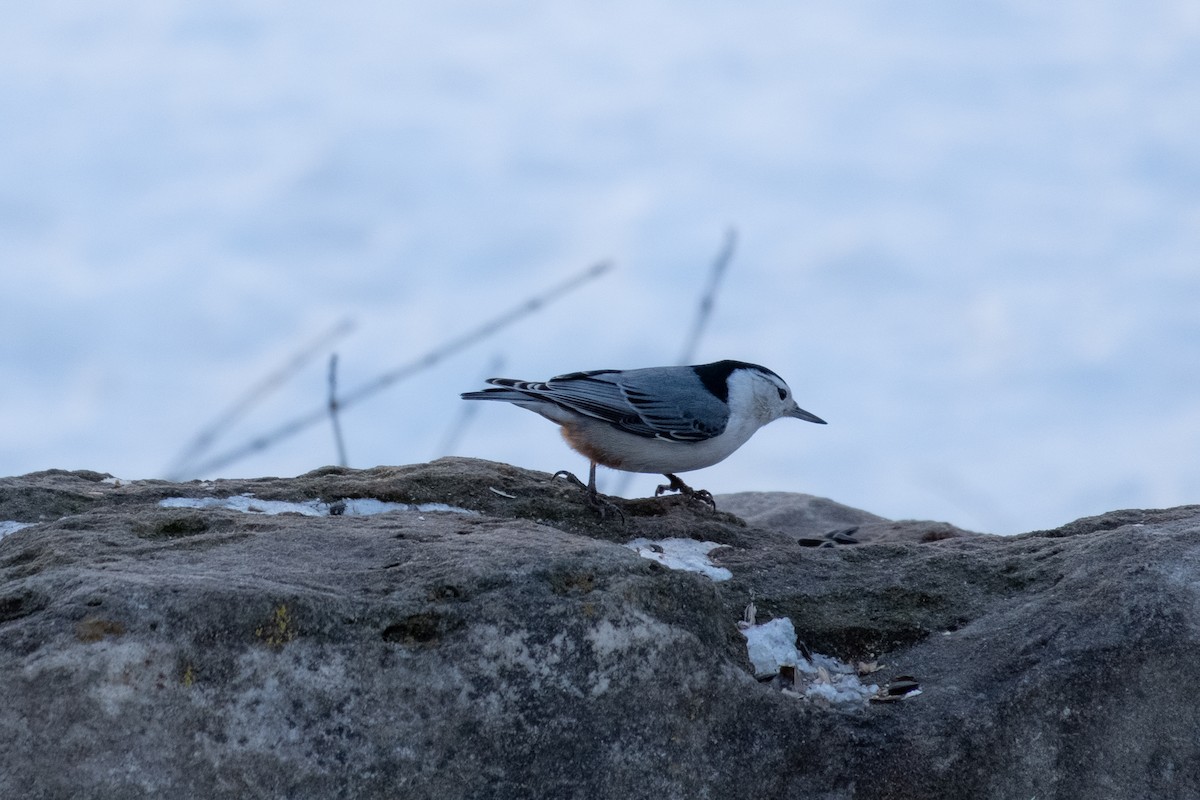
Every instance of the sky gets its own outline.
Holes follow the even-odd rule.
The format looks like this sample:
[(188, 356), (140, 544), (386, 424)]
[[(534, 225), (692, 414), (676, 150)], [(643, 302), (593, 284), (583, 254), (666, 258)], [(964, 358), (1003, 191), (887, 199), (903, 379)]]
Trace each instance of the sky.
[[(732, 227), (738, 240), (694, 362), (732, 358), (764, 364), (788, 380), (800, 404), (830, 423), (775, 422), (723, 463), (684, 478), (710, 491), (806, 491), (892, 518), (934, 519), (997, 534), (1049, 527), (1113, 509), (1200, 503), (1200, 4), (1149, 0), (700, 3), (317, 3), (52, 0), (9, 8), (0, 39), (0, 476), (51, 468), (100, 470), (123, 478), (292, 476), (339, 460), (332, 431), (324, 421), (214, 472), (180, 472), (179, 458), (197, 435), (337, 325), (351, 325), (220, 430), (206, 457), (237, 447), (325, 404), (331, 353), (342, 394), (425, 355), (603, 260), (613, 269), (531, 314), (345, 409), (340, 420), (350, 467), (420, 463), (450, 452), (542, 470), (587, 471), (546, 420), (512, 406), (488, 405), (465, 422), (459, 395), (493, 374), (535, 380), (574, 370), (676, 364), (718, 251)], [(625, 493), (651, 494), (658, 479), (640, 475)]]

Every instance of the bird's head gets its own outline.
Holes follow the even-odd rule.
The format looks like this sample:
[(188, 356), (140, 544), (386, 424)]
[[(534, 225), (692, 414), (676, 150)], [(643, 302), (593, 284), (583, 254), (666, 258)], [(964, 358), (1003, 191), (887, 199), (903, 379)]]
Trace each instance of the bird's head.
[(752, 364), (743, 364), (729, 374), (730, 402), (744, 402), (751, 405), (743, 412), (762, 420), (762, 424), (784, 417), (791, 417), (819, 424), (826, 424), (824, 420), (799, 407), (789, 386), (780, 376), (767, 368)]

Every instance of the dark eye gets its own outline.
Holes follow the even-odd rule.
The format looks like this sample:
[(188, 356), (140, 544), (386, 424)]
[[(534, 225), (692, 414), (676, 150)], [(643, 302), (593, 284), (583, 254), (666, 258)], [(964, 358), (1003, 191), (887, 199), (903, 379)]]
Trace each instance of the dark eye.
[(779, 387), (778, 391), (780, 400), (785, 400), (787, 397), (787, 390)]

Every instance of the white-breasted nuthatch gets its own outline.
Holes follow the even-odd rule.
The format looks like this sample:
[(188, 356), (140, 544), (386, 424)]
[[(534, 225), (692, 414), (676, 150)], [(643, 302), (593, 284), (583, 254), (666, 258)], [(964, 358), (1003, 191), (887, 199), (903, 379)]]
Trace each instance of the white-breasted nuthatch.
[(596, 465), (625, 471), (663, 474), (671, 483), (658, 487), (656, 495), (673, 489), (713, 505), (711, 493), (690, 489), (674, 474), (712, 466), (732, 454), (762, 426), (785, 416), (822, 424), (826, 421), (800, 408), (784, 380), (766, 367), (725, 359), (711, 364), (568, 373), (539, 383), (502, 378), (487, 379), (495, 388), (461, 394), (464, 400), (502, 400), (535, 412), (560, 425), (567, 444), (590, 460), (589, 499), (596, 504)]

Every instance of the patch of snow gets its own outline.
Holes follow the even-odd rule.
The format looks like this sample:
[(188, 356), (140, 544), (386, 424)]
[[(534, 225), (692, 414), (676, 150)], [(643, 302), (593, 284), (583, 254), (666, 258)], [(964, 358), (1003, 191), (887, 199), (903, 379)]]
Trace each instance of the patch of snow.
[(865, 703), (880, 690), (875, 684), (864, 685), (855, 674), (833, 674), (827, 679), (815, 680), (808, 685), (804, 692), (804, 698), (819, 698), (831, 703)]
[[(343, 508), (340, 514), (348, 516), (367, 516), (396, 511), (408, 511), (413, 510), (413, 506), (380, 500), (372, 498), (353, 498), (342, 500)], [(418, 506), (416, 510), (422, 510)]]
[(747, 641), (748, 655), (758, 678), (777, 675), (784, 666), (795, 668), (795, 686), (792, 691), (806, 698), (820, 698), (832, 703), (863, 703), (880, 690), (876, 684), (864, 684), (853, 667), (833, 657), (814, 653), (811, 661), (800, 654), (796, 646), (796, 632), (790, 618), (781, 617), (762, 624), (740, 626)]
[(37, 523), (26, 523), (14, 521), (0, 521), (0, 540), (8, 535)]
[(169, 508), (194, 508), (199, 509), (224, 508), (249, 513), (260, 513), (270, 515), (293, 513), (309, 516), (322, 516), (328, 514), (328, 506), (323, 511), (320, 507), (326, 505), (317, 500), (300, 503), (260, 500), (248, 495), (239, 495), (225, 498), (210, 497), (202, 498), (177, 497), (164, 499), (159, 502), (160, 507)]
[(441, 503), (421, 503), (407, 506), (409, 510), (414, 510), (421, 513), (433, 512), (452, 513), (468, 515), (478, 515), (479, 512), (472, 510)]
[(732, 579), (732, 573), (727, 569), (714, 565), (707, 557), (712, 550), (722, 546), (720, 543), (679, 538), (671, 538), (653, 541), (645, 538), (638, 538), (624, 544), (645, 558), (656, 561), (671, 569), (700, 572), (716, 582)]
[[(272, 515), (291, 513), (307, 516), (368, 516), (391, 512), (417, 512), (421, 513), (442, 512), (474, 515), (478, 512), (442, 503), (409, 504), (384, 501), (371, 498), (353, 498), (341, 500), (331, 504), (316, 500), (297, 502), (262, 500), (249, 495), (237, 495), (223, 498), (214, 497), (196, 498), (181, 497), (165, 498), (159, 502), (160, 507), (171, 508), (223, 508), (249, 513)], [(336, 506), (338, 510), (334, 513), (330, 509)]]
[(757, 677), (777, 674), (782, 666), (790, 665), (799, 668), (801, 663), (808, 663), (799, 653), (796, 647), (796, 633), (790, 618), (775, 618), (763, 624), (747, 626), (741, 630), (747, 641), (748, 655)]

